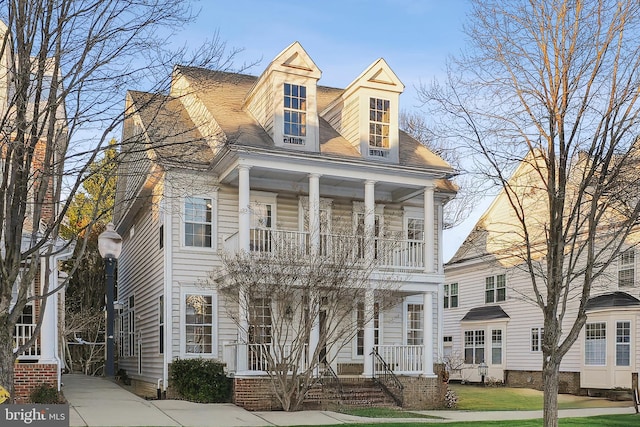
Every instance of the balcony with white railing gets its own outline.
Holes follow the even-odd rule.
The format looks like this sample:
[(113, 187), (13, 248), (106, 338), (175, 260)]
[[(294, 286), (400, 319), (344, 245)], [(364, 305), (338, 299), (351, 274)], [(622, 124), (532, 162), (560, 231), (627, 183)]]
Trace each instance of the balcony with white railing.
[[(14, 334), (14, 352), (19, 347), (25, 344), (32, 336), (36, 326), (35, 324), (16, 324)], [(25, 351), (18, 355), (18, 359), (24, 360), (31, 359), (38, 359), (40, 354), (39, 340), (37, 338), (30, 347), (25, 350)]]
[[(285, 230), (277, 230), (268, 228), (260, 229), (255, 228), (250, 230), (250, 237), (249, 248), (252, 253), (269, 254), (291, 257), (305, 257), (310, 255), (311, 251), (310, 236), (308, 232)], [(424, 271), (425, 242), (419, 240), (397, 239), (387, 238), (374, 238), (374, 251), (378, 269), (411, 270)], [(335, 257), (341, 259), (345, 257), (349, 258), (354, 262), (364, 258), (365, 248), (365, 238), (361, 236), (332, 234), (322, 233), (319, 239), (318, 255), (330, 260)], [(238, 232), (225, 239), (224, 247), (227, 252), (238, 252)]]

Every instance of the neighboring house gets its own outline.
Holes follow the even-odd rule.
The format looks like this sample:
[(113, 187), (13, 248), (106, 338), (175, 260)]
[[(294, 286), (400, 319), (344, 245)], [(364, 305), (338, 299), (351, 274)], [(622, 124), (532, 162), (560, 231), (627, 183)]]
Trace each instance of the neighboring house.
[[(434, 364), (442, 350), (442, 287), (445, 279), (442, 264), (442, 207), (455, 193), (455, 187), (448, 179), (453, 171), (449, 165), (414, 139), (398, 129), (399, 97), (405, 87), (383, 59), (378, 59), (343, 90), (317, 85), (322, 73), (297, 41), (280, 53), (259, 77), (178, 66), (174, 69), (169, 95), (129, 92), (126, 103), (128, 116), (123, 133), (125, 160), (120, 168), (114, 216), (118, 232), (123, 236), (123, 251), (118, 263), (118, 301), (125, 305), (120, 313), (119, 365), (131, 378), (154, 389), (161, 383), (167, 388), (169, 364), (176, 358), (202, 357), (222, 360), (235, 380), (260, 376), (246, 358), (242, 332), (228, 315), (223, 300), (214, 289), (200, 286), (221, 263), (219, 254), (241, 250), (248, 253), (269, 250), (264, 238), (303, 241), (316, 230), (327, 237), (338, 218), (349, 218), (355, 236), (362, 232), (362, 224), (368, 223), (376, 241), (383, 246), (385, 236), (398, 235), (396, 256), (386, 259), (380, 270), (403, 272), (397, 291), (403, 302), (368, 323), (338, 355), (333, 367), (339, 374), (350, 373), (368, 377), (375, 376), (371, 355), (374, 346), (393, 363), (396, 372), (435, 379)], [(193, 325), (194, 300), (201, 301), (207, 316)], [(371, 289), (379, 286), (372, 274)], [(273, 321), (267, 313), (263, 322)]]
[[(60, 291), (49, 296), (44, 311), (41, 300), (36, 299), (28, 302), (20, 316), (14, 330), (14, 353), (33, 336), (38, 320), (42, 320), (39, 335), (30, 347), (17, 355), (17, 363), (14, 370), (14, 381), (15, 395), (11, 398), (19, 404), (28, 401), (30, 392), (36, 386), (46, 383), (60, 390), (60, 375), (64, 365), (63, 348), (60, 344), (62, 321), (64, 317), (63, 299)], [(24, 263), (35, 260), (38, 262), (38, 270), (28, 293), (28, 297), (40, 295), (46, 290), (56, 289), (64, 278), (64, 273), (58, 271), (59, 262), (72, 256), (73, 249), (69, 242), (61, 239), (49, 239), (40, 249), (37, 255), (30, 255)], [(56, 179), (51, 179), (43, 203), (36, 206), (28, 201), (22, 237), (21, 249), (23, 254), (40, 242), (44, 235), (40, 233), (57, 215), (58, 206), (53, 199), (53, 195), (58, 192)], [(10, 101), (14, 93), (12, 69), (10, 65), (11, 55), (7, 45), (0, 55), (0, 114), (9, 124), (15, 108)], [(46, 142), (42, 137), (36, 145), (32, 162), (30, 200), (41, 184), (41, 165), (45, 158)], [(68, 142), (65, 125), (66, 117), (64, 108), (60, 107), (56, 112), (60, 125), (54, 130), (59, 147), (48, 147), (55, 150), (64, 148)], [(5, 141), (15, 138), (16, 130), (7, 125), (11, 133), (7, 134), (3, 132), (2, 153), (6, 153)], [(0, 37), (3, 39), (9, 28), (0, 20)], [(40, 209), (40, 224), (34, 224), (32, 219), (34, 211)], [(14, 286), (10, 308), (13, 309), (17, 296), (17, 286)], [(5, 157), (0, 154), (0, 164), (4, 167)], [(55, 168), (53, 174), (62, 174), (61, 170)], [(46, 75), (51, 75), (51, 70), (45, 70)], [(28, 110), (27, 117), (34, 111)]]
[[(504, 190), (495, 199), (450, 261), (445, 266), (446, 283), (444, 289), (444, 355), (451, 371), (451, 378), (480, 382), (479, 364), (485, 362), (488, 366), (488, 379), (503, 381), (509, 385), (541, 388), (543, 316), (540, 308), (536, 305), (530, 276), (523, 260), (523, 243), (518, 222)], [(587, 322), (579, 337), (562, 361), (560, 369), (560, 391), (576, 393), (583, 389), (632, 388), (632, 374), (640, 369), (640, 284), (637, 278), (637, 250), (630, 242), (614, 264), (610, 266), (610, 274), (601, 275), (593, 285), (587, 307)], [(529, 231), (544, 233), (546, 193), (530, 181), (539, 179), (531, 166), (532, 160), (528, 159), (521, 164), (510, 179), (512, 191), (525, 193), (523, 211), (528, 215)], [(581, 298), (577, 293), (570, 301), (563, 326), (563, 331), (569, 331)], [(545, 239), (541, 233), (537, 238)]]

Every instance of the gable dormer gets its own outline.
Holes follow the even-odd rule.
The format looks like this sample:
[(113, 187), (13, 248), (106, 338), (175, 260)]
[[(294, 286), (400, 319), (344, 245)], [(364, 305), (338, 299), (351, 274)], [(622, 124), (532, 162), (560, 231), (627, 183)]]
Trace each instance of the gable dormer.
[(393, 163), (398, 163), (399, 155), (399, 128), (398, 124), (399, 106), (399, 95), (404, 91), (404, 85), (388, 65), (384, 59), (380, 58), (370, 66), (346, 88), (342, 95), (323, 110), (320, 114), (360, 152), (363, 158), (373, 159)]
[(277, 56), (269, 65), (249, 92), (243, 103), (243, 108), (249, 112), (271, 136), (276, 146), (305, 151), (319, 152), (319, 138), (318, 115), (316, 97), (317, 82), (321, 75), (321, 71), (298, 42), (294, 42)]

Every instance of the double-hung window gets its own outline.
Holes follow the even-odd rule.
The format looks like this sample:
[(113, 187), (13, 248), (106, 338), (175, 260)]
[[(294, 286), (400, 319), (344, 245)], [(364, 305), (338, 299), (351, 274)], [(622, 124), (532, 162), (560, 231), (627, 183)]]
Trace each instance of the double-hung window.
[(618, 259), (618, 287), (629, 287), (634, 286), (635, 282), (635, 253), (634, 249), (629, 249), (619, 254)]
[(491, 364), (498, 365), (502, 364), (502, 330), (492, 330), (492, 345)]
[(306, 119), (307, 101), (306, 86), (284, 83), (284, 129), (283, 142), (288, 144), (305, 145), (306, 129)]
[(388, 100), (370, 97), (369, 111), (370, 115), (369, 120), (369, 155), (379, 157), (387, 157), (389, 153), (390, 141), (390, 101)]
[(213, 216), (213, 201), (211, 198), (193, 197), (185, 197), (184, 208), (184, 230), (185, 246), (210, 248), (212, 246)]
[(423, 304), (414, 304), (410, 303), (407, 304), (406, 343), (408, 345), (423, 345)]
[(444, 284), (444, 308), (454, 308), (458, 307), (458, 286), (457, 282), (452, 284)]
[(602, 366), (606, 365), (606, 322), (595, 322), (585, 324), (585, 365), (593, 365)]
[(474, 331), (465, 331), (465, 340), (464, 344), (465, 358), (465, 364), (478, 364), (485, 361), (484, 353), (485, 339), (485, 330), (476, 330)]
[(533, 327), (535, 328), (531, 328), (531, 352), (540, 352), (542, 349), (542, 340), (544, 329), (539, 327)]
[(618, 321), (616, 324), (616, 366), (630, 366), (630, 350), (631, 330), (629, 321)]
[(504, 274), (493, 276), (489, 276), (485, 278), (485, 303), (489, 304), (504, 301), (506, 300), (506, 278)]
[(185, 316), (184, 320), (185, 326), (186, 353), (193, 354), (211, 354), (213, 351), (213, 299), (212, 295), (193, 294), (186, 294), (184, 299), (185, 309)]

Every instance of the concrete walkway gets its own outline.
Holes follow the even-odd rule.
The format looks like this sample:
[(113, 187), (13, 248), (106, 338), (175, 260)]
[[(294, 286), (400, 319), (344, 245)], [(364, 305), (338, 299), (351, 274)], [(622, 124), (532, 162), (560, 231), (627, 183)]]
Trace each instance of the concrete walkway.
[[(231, 404), (199, 404), (176, 400), (147, 401), (129, 392), (115, 383), (100, 377), (93, 377), (75, 374), (63, 376), (63, 392), (70, 405), (70, 426), (199, 426), (232, 427), (255, 426), (305, 426), (356, 423), (409, 422), (436, 423), (460, 421), (522, 420), (542, 417), (542, 411), (503, 411), (481, 412), (457, 411), (417, 411), (424, 414), (444, 418), (442, 419), (388, 419), (356, 417), (329, 411), (304, 411), (291, 413), (281, 412), (250, 412)], [(631, 407), (595, 408), (560, 411), (560, 417), (580, 417), (610, 414), (632, 414), (636, 411)]]

